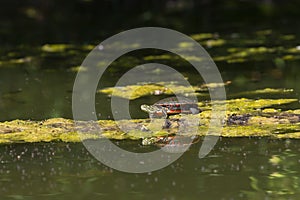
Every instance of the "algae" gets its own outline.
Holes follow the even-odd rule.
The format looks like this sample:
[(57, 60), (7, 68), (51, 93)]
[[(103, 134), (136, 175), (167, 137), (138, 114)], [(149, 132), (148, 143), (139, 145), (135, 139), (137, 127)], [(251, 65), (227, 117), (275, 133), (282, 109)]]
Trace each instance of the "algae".
[(294, 91), (293, 89), (277, 88), (263, 88), (265, 89), (260, 89), (251, 91), (247, 91), (238, 93), (236, 93), (230, 96), (242, 96), (257, 95), (265, 94), (268, 95), (277, 95), (290, 94)]
[(175, 93), (179, 94), (178, 93), (187, 95), (193, 93), (197, 88), (181, 86), (182, 85), (176, 85), (176, 83), (170, 82), (169, 83), (165, 82), (158, 82), (160, 83), (150, 84), (152, 83), (142, 85), (141, 83), (136, 85), (130, 85), (119, 87), (110, 87), (99, 90), (97, 91), (99, 92), (114, 96), (120, 97), (132, 100), (145, 96), (154, 95), (163, 95), (161, 94), (171, 95)]
[[(79, 128), (74, 126), (74, 121), (70, 119), (58, 118), (49, 119), (42, 121), (16, 120), (4, 122), (0, 122), (0, 143), (31, 142), (50, 142), (54, 141), (73, 142), (80, 142), (80, 140), (106, 138), (120, 140), (126, 139), (137, 140), (147, 138), (177, 134), (180, 126), (180, 115), (170, 116), (171, 128), (162, 128), (161, 123), (151, 123), (151, 120), (147, 119), (123, 120), (119, 121), (107, 120), (100, 120), (97, 122), (100, 128), (90, 127), (88, 122), (79, 123)], [(256, 100), (243, 98), (241, 99), (234, 99), (218, 103), (226, 103), (227, 108), (226, 112), (228, 116), (223, 121), (223, 129), (219, 136), (226, 137), (261, 137), (284, 138), (295, 138), (300, 139), (300, 120), (299, 109), (282, 111), (273, 107), (277, 105), (292, 103), (299, 100), (295, 99), (262, 99)], [(198, 135), (203, 136), (216, 133), (207, 133), (208, 128), (211, 118), (211, 102), (204, 103), (202, 102), (198, 105), (203, 111), (196, 115), (184, 115), (185, 117), (199, 119)], [(229, 120), (244, 120), (244, 123), (229, 123)], [(195, 135), (194, 132), (185, 131), (183, 135)], [(83, 134), (79, 133), (83, 130)]]
[(227, 85), (231, 84), (231, 80), (224, 83), (215, 83), (203, 84), (199, 86), (194, 86), (190, 87), (179, 85), (174, 81), (172, 82), (168, 82), (146, 83), (138, 83), (135, 85), (130, 85), (115, 87), (109, 87), (98, 90), (97, 92), (107, 94), (110, 96), (115, 96), (132, 100), (140, 98), (144, 96), (155, 95), (163, 95), (181, 94), (185, 96), (193, 95), (200, 96), (207, 96), (209, 95), (202, 92), (208, 92), (209, 89), (215, 89), (221, 87), (227, 86)]
[[(271, 30), (262, 30), (247, 34), (235, 33), (221, 35), (217, 33), (197, 33), (190, 36), (192, 38), (208, 49), (214, 49), (209, 52), (214, 61), (218, 61), (230, 63), (241, 63), (251, 61), (256, 61), (280, 59), (284, 61), (296, 60), (300, 59), (300, 49), (297, 45), (297, 36), (290, 34), (283, 34), (275, 32)], [(92, 50), (97, 45), (93, 44), (78, 45), (62, 43), (53, 43), (35, 47), (22, 45), (17, 49), (8, 49), (8, 53), (0, 58), (0, 66), (12, 66), (12, 64), (18, 65), (26, 63), (38, 63), (42, 62), (44, 66), (49, 66), (47, 58), (53, 58), (54, 55), (57, 58), (64, 58), (64, 63), (71, 63), (73, 64), (67, 67), (79, 66), (88, 51)], [(175, 65), (182, 66), (182, 61), (179, 65), (180, 56), (167, 54), (163, 52), (159, 54), (155, 52), (148, 55), (138, 55), (121, 57), (113, 62), (111, 67), (107, 70), (111, 72), (122, 70), (144, 63), (146, 61), (170, 61)], [(193, 49), (194, 47), (189, 43), (178, 43), (177, 45), (178, 49)], [(194, 57), (193, 60), (197, 61), (201, 61), (201, 58)], [(124, 48), (119, 44), (114, 44), (119, 48)], [(124, 44), (127, 45), (138, 46), (138, 44)]]
[(50, 53), (59, 52), (63, 52), (70, 48), (74, 47), (73, 46), (68, 44), (46, 44), (42, 46), (41, 49), (43, 51)]

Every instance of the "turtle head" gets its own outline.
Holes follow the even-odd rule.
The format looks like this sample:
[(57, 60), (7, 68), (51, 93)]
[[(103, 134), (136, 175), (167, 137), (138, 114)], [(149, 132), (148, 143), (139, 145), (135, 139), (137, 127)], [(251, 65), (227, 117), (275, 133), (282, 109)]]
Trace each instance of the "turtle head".
[(143, 104), (142, 106), (141, 104), (141, 110), (146, 112), (149, 113), (153, 112), (153, 108), (152, 107), (154, 106), (151, 106)]

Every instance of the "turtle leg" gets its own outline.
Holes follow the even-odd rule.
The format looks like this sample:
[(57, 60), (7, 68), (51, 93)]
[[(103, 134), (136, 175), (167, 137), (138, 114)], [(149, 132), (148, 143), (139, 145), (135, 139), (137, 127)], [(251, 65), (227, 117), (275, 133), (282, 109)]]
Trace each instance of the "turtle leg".
[(163, 128), (166, 129), (170, 128), (172, 124), (170, 120), (167, 118), (166, 118), (164, 123)]
[(166, 129), (171, 127), (171, 121), (169, 119), (169, 114), (168, 116), (167, 111), (168, 109), (163, 107), (162, 109), (163, 117), (164, 118), (165, 118), (164, 124), (162, 128)]

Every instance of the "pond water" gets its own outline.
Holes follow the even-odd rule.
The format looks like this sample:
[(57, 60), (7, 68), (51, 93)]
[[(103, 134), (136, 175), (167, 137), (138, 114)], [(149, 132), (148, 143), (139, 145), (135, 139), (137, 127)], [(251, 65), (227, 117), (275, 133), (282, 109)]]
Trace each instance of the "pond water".
[[(78, 68), (90, 51), (95, 45), (71, 45), (64, 44), (50, 46), (24, 47), (4, 48), (0, 70), (0, 98), (0, 108), (2, 112), (0, 116), (0, 121), (19, 119), (26, 119), (39, 120), (56, 117), (72, 118), (72, 96), (73, 86)], [(258, 34), (254, 33), (249, 36), (243, 35), (238, 39), (232, 40), (232, 35), (225, 34), (219, 37), (227, 43), (220, 46), (208, 47), (207, 42), (214, 39), (208, 39), (200, 42), (214, 60), (220, 72), (224, 82), (229, 81), (233, 82), (226, 89), (227, 99), (241, 97), (256, 98), (299, 98), (300, 87), (298, 83), (300, 72), (298, 68), (300, 61), (300, 47), (298, 47), (300, 40), (296, 38), (291, 41), (281, 40), (281, 44), (275, 44), (267, 48), (268, 43), (276, 36), (279, 40), (286, 35), (276, 33), (272, 36), (264, 37), (263, 41), (257, 40)], [(170, 55), (163, 52), (158, 52), (150, 50), (126, 54), (114, 62), (106, 71), (99, 82), (98, 89), (114, 86), (122, 75), (128, 70), (143, 63), (152, 62), (167, 64), (185, 76), (193, 86), (199, 86), (204, 83), (203, 78), (194, 72), (192, 67), (183, 60), (174, 59), (174, 57), (160, 59), (158, 55)], [(130, 101), (130, 113), (133, 118), (144, 118), (148, 116), (140, 110), (140, 104), (152, 104), (168, 96), (147, 96)], [(110, 119), (112, 115), (110, 105), (110, 96), (97, 92), (95, 105), (99, 119)], [(274, 88), (293, 89), (293, 93), (275, 94), (250, 94), (244, 93), (265, 88)], [(199, 96), (198, 101), (209, 100), (206, 96)], [(247, 43), (254, 43), (250, 48)]]
[[(82, 144), (47, 143), (0, 145), (1, 159), (0, 172), (1, 176), (0, 183), (1, 199), (82, 199), (86, 198), (95, 199), (215, 199), (300, 199), (299, 184), (300, 142), (296, 140), (272, 140), (261, 138), (251, 139), (247, 138), (231, 139), (222, 138), (217, 144), (209, 155), (201, 160), (197, 157), (200, 144), (193, 145), (181, 158), (164, 169), (146, 174), (126, 174), (111, 169), (101, 164), (89, 154)], [(123, 141), (118, 143), (120, 147), (135, 151), (142, 148), (147, 151), (156, 150), (152, 147), (141, 147), (138, 142)]]
[[(128, 1), (123, 12), (119, 12), (122, 5), (121, 1), (94, 3), (98, 6), (93, 6), (92, 1), (79, 1), (73, 6), (58, 4), (66, 9), (66, 17), (62, 17), (61, 12), (53, 3), (23, 5), (19, 12), (15, 12), (16, 2), (7, 6), (8, 12), (1, 12), (1, 42), (5, 45), (0, 48), (0, 121), (19, 119), (42, 120), (55, 117), (72, 118), (72, 99), (73, 85), (78, 68), (91, 49), (98, 44), (98, 39), (103, 39), (129, 27), (158, 26), (173, 28), (189, 35), (201, 43), (217, 64), (224, 81), (231, 81), (230, 85), (226, 86), (227, 98), (300, 98), (299, 70), (300, 54), (299, 6), (290, 4), (272, 4), (272, 1), (266, 1), (262, 4), (245, 1), (224, 3), (225, 7), (220, 3), (213, 4), (214, 1), (203, 1), (204, 4), (193, 1), (168, 1), (167, 10), (154, 6), (152, 11), (138, 1)], [(159, 199), (163, 200), (206, 199), (238, 200), (247, 199), (300, 199), (300, 140), (274, 140), (267, 138), (220, 138), (213, 150), (203, 159), (198, 159), (198, 153), (201, 143), (195, 144), (176, 161), (166, 168), (146, 174), (130, 174), (117, 171), (105, 166), (92, 157), (81, 143), (42, 143), (0, 144), (0, 199), (7, 199), (96, 199)], [(148, 62), (159, 62), (173, 67), (189, 79), (192, 85), (202, 85), (203, 81), (186, 62), (176, 59), (165, 52), (147, 50), (124, 55), (113, 63), (100, 81), (98, 89), (114, 86), (123, 73), (134, 66)], [(130, 101), (130, 113), (133, 118), (146, 118), (147, 114), (140, 110), (140, 104), (152, 104), (168, 96), (147, 96)], [(111, 119), (110, 97), (105, 94), (97, 93), (95, 103), (98, 119)], [(155, 146), (141, 146), (141, 141), (113, 141), (121, 147), (136, 152), (155, 151)], [(265, 88), (280, 88), (293, 89), (291, 93), (262, 94), (249, 92)], [(277, 107), (283, 110), (299, 108), (299, 102)], [(101, 20), (107, 16), (109, 12), (113, 13), (111, 20), (106, 20), (100, 25)], [(203, 6), (205, 11), (201, 17), (197, 14)], [(210, 100), (207, 96), (200, 96), (199, 101)], [(100, 20), (90, 21), (95, 14)], [(74, 16), (72, 24), (68, 20)], [(94, 31), (93, 26), (100, 27)], [(136, 6), (133, 13), (132, 6)], [(169, 16), (170, 21), (164, 19)], [(118, 24), (117, 28), (111, 24)], [(36, 31), (31, 30), (38, 26)], [(153, 3), (148, 2), (151, 7)]]

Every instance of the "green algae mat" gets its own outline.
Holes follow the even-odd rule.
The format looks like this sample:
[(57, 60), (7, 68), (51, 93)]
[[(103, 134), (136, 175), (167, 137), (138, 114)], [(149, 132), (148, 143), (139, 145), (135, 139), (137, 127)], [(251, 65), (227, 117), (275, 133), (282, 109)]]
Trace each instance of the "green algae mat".
[[(225, 137), (261, 137), (284, 138), (300, 138), (300, 109), (289, 110), (285, 110), (278, 108), (281, 106), (298, 103), (298, 99), (254, 99), (240, 98), (225, 101), (221, 103), (226, 103), (226, 119), (222, 120), (223, 128), (220, 136)], [(53, 118), (41, 121), (19, 120), (8, 121), (0, 123), (0, 143), (42, 142), (60, 141), (67, 142), (80, 142), (81, 140), (75, 128), (73, 119)], [(132, 140), (176, 134), (179, 128), (178, 121), (179, 115), (170, 117), (171, 126), (167, 128), (158, 127), (150, 130), (157, 130), (151, 132), (147, 127), (150, 123), (151, 119), (137, 119), (116, 121), (110, 120), (99, 120), (97, 123), (101, 126), (101, 131), (97, 134), (93, 128), (88, 129), (88, 122), (86, 132), (91, 132), (90, 136), (87, 134), (85, 139), (103, 138), (104, 137), (111, 139), (121, 140), (128, 139)], [(199, 102), (199, 108), (202, 112), (197, 115), (186, 115), (186, 117), (197, 117), (199, 124), (197, 135), (204, 136), (207, 134), (208, 126), (211, 119), (211, 102)], [(118, 125), (120, 122), (123, 126), (131, 126), (128, 132), (121, 131)], [(191, 132), (186, 135), (195, 135), (195, 133)]]

